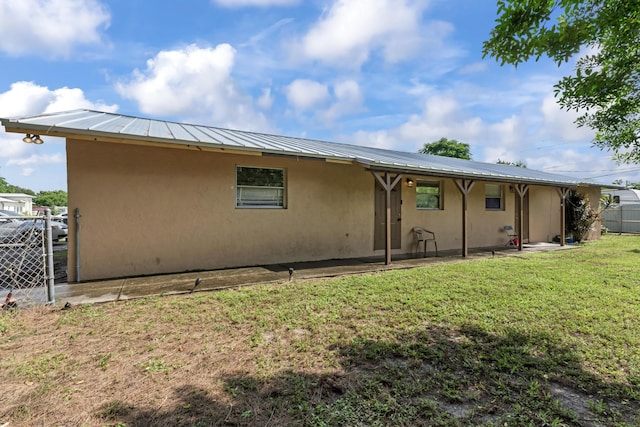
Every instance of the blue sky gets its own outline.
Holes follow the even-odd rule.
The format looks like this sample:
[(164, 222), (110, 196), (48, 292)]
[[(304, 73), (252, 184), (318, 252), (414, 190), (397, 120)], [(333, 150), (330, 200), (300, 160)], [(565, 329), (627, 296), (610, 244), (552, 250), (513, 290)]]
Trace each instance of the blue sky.
[[(304, 137), (415, 152), (425, 143), (444, 137), (469, 143), (474, 160), (492, 162), (500, 160), (523, 161), (531, 168), (603, 182), (621, 179), (640, 183), (640, 165), (616, 165), (609, 154), (591, 146), (593, 132), (572, 124), (578, 113), (561, 111), (553, 97), (553, 84), (572, 70), (572, 62), (559, 67), (545, 59), (517, 67), (501, 67), (492, 59), (482, 59), (482, 43), (488, 36), (496, 16), (496, 0), (191, 0), (183, 2), (150, 0), (0, 0), (0, 118), (84, 108), (191, 123)], [(0, 133), (0, 175), (10, 183), (38, 191), (66, 188), (64, 140), (46, 137), (44, 145), (23, 144), (22, 135)]]

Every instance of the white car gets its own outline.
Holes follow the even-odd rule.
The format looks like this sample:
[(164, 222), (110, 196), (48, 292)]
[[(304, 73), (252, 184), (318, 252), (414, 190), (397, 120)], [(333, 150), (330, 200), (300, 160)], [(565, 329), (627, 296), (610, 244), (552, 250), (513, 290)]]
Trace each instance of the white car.
[[(10, 222), (0, 223), (0, 241), (7, 243), (11, 240), (19, 240), (28, 236), (30, 231), (33, 227), (41, 229), (45, 227), (45, 220), (37, 218), (39, 219), (13, 220)], [(57, 221), (51, 221), (52, 235), (52, 241), (56, 242), (67, 237), (68, 233), (68, 229), (67, 224)]]

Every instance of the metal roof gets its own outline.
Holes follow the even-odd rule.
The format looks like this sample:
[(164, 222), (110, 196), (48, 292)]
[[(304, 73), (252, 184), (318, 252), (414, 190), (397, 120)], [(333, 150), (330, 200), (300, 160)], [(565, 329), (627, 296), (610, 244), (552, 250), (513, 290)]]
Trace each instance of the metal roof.
[(83, 109), (71, 111), (16, 118), (0, 119), (7, 131), (66, 137), (81, 136), (123, 139), (192, 146), (227, 149), (260, 153), (356, 162), (375, 170), (404, 172), (419, 175), (442, 176), (506, 182), (568, 186), (604, 186), (596, 183), (581, 181), (575, 178), (518, 167), (429, 155), (277, 135), (226, 129), (209, 126), (186, 124)]

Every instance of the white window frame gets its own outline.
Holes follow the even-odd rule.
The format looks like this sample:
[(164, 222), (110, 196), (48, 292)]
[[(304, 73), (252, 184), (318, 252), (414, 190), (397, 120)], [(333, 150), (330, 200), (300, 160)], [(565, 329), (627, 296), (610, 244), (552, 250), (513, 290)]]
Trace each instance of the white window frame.
[[(485, 210), (492, 211), (504, 211), (504, 185), (498, 184), (485, 184)], [(489, 207), (487, 203), (488, 199), (499, 199), (499, 207)], [(499, 198), (494, 194), (489, 194), (489, 188), (495, 188), (499, 188), (500, 192)]]
[[(236, 165), (235, 182), (236, 186), (235, 197), (235, 204), (236, 208), (245, 209), (286, 209), (286, 172), (284, 168), (261, 167)], [(242, 169), (251, 169), (277, 171), (282, 172), (282, 186), (264, 185), (254, 184), (256, 185), (244, 184), (238, 184), (238, 175)], [(261, 193), (261, 190), (267, 196), (256, 199), (243, 199), (243, 192), (250, 193)], [(268, 197), (271, 192), (274, 196)]]
[[(443, 187), (441, 181), (436, 181), (416, 180), (416, 209), (421, 210), (443, 210), (443, 193), (442, 189)], [(438, 207), (419, 206), (419, 192), (418, 190), (421, 186), (424, 187), (438, 188), (437, 201), (438, 199)]]

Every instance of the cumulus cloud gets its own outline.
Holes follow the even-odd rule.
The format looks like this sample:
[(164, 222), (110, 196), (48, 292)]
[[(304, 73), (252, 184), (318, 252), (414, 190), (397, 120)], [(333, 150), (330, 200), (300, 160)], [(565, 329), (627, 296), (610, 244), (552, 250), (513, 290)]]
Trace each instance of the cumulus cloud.
[(213, 3), (225, 7), (234, 8), (254, 6), (262, 7), (279, 6), (290, 6), (298, 4), (301, 0), (213, 0)]
[(125, 98), (134, 100), (144, 114), (168, 116), (221, 126), (255, 130), (268, 130), (269, 126), (264, 116), (255, 110), (253, 99), (238, 88), (232, 75), (236, 50), (228, 44), (221, 44), (215, 47), (200, 47), (194, 44), (181, 49), (160, 51), (154, 58), (147, 61), (145, 70), (135, 70), (129, 80), (119, 82), (116, 86), (117, 91)]
[(7, 166), (15, 165), (22, 166), (49, 164), (64, 163), (65, 159), (64, 155), (60, 153), (53, 154), (34, 154), (28, 157), (24, 158), (12, 159), (7, 162)]
[(362, 110), (364, 100), (361, 88), (357, 81), (350, 79), (342, 80), (330, 85), (307, 79), (299, 79), (286, 86), (284, 90), (288, 103), (293, 106), (297, 113), (302, 114), (306, 113), (310, 115), (315, 119), (325, 122), (331, 122), (339, 118)]
[(329, 93), (327, 85), (312, 80), (304, 79), (295, 80), (285, 88), (285, 92), (288, 102), (298, 110), (302, 111), (311, 109), (325, 103), (329, 97)]
[(257, 105), (261, 108), (265, 110), (267, 110), (271, 108), (273, 104), (273, 99), (270, 88), (267, 88), (263, 89), (262, 94), (258, 99), (257, 101)]
[(333, 90), (335, 100), (328, 110), (322, 113), (325, 120), (331, 121), (342, 116), (356, 112), (362, 109), (362, 105), (364, 100), (360, 85), (354, 80), (345, 80), (339, 82), (334, 85)]
[(68, 57), (75, 47), (82, 45), (88, 45), (101, 43), (104, 30), (109, 26), (111, 17), (107, 7), (97, 0), (57, 0), (53, 1), (33, 0), (0, 1), (0, 50), (12, 55), (23, 55), (36, 53), (48, 56)]
[[(405, 59), (415, 52), (423, 41), (420, 21), (427, 2), (415, 0), (336, 0), (300, 41), (298, 49), (306, 58), (336, 65), (358, 67), (367, 60), (373, 51), (380, 51), (387, 62), (395, 62)], [(434, 34), (438, 39), (445, 36), (441, 28), (440, 34)]]
[[(484, 120), (471, 113), (459, 99), (462, 95), (449, 92), (431, 94), (425, 102), (421, 114), (411, 115), (404, 123), (392, 128), (373, 132), (357, 131), (348, 140), (361, 145), (415, 152), (425, 144), (443, 137), (454, 139), (470, 144), (474, 160), (494, 163), (499, 159), (507, 161), (523, 161), (531, 168), (581, 178), (590, 178), (598, 176), (598, 171), (621, 169), (611, 159), (609, 155), (591, 147), (592, 130), (575, 128), (572, 115), (562, 110), (556, 105), (552, 94), (536, 101), (534, 106), (525, 105), (519, 111), (506, 117), (497, 117), (495, 121)], [(606, 182), (619, 177), (614, 173)]]
[[(95, 102), (88, 100), (81, 89), (64, 87), (53, 90), (32, 82), (21, 81), (13, 83), (8, 91), (0, 93), (0, 117), (15, 117), (35, 115), (83, 108), (111, 112), (117, 111), (118, 105), (109, 105), (99, 101)], [(22, 176), (29, 176), (33, 173), (33, 169), (38, 170), (44, 165), (63, 164), (65, 160), (63, 138), (46, 137), (44, 145), (38, 146), (22, 143), (22, 134), (9, 134), (2, 132), (0, 136), (0, 159), (6, 159), (7, 172), (11, 173), (13, 168), (19, 168), (18, 174)], [(3, 175), (8, 181), (12, 182), (11, 176), (3, 171)]]
[(52, 90), (47, 87), (38, 85), (33, 82), (22, 81), (13, 83), (8, 91), (0, 94), (0, 116), (5, 117), (34, 115), (44, 113), (58, 112), (63, 111), (83, 108), (111, 112), (116, 112), (119, 106), (115, 104), (109, 105), (102, 102), (94, 102), (87, 99), (81, 89), (64, 87)]

